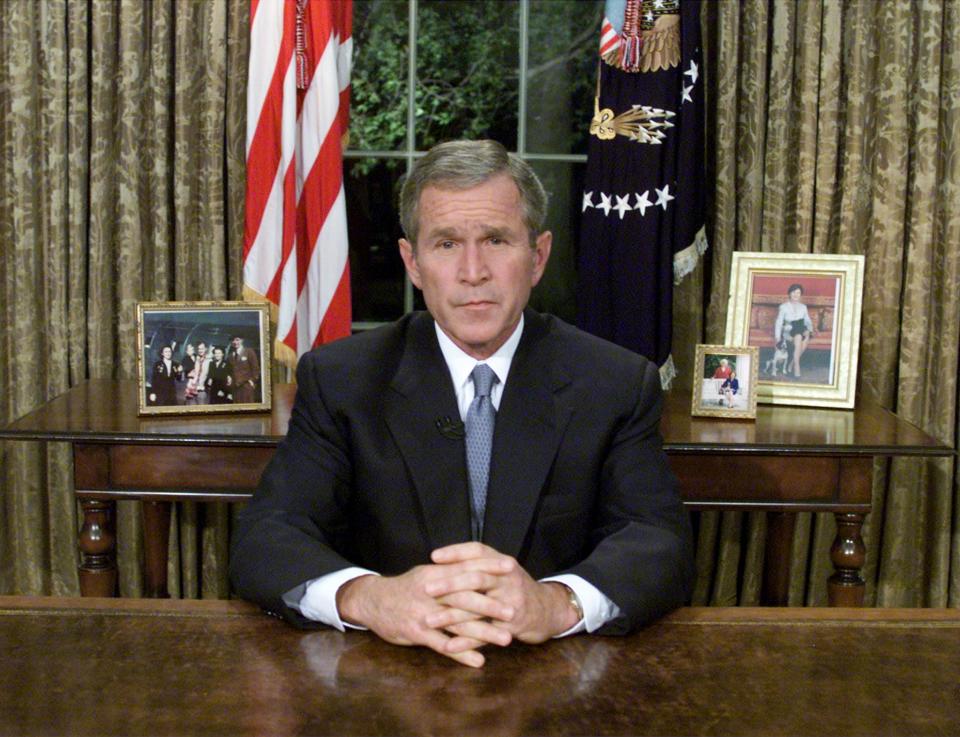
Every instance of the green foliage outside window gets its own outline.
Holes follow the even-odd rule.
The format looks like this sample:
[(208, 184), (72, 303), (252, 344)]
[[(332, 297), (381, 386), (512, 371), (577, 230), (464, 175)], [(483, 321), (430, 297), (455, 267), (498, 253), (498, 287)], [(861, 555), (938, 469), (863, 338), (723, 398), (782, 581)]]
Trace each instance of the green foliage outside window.
[[(416, 149), (423, 150), (438, 142), (454, 138), (494, 137), (512, 149), (516, 147), (518, 96), (519, 3), (515, 0), (482, 2), (473, 0), (423, 0), (418, 4), (417, 27)], [(354, 7), (354, 64), (352, 77), (351, 148), (355, 150), (404, 151), (407, 136), (408, 4), (403, 0), (358, 0)], [(577, 100), (592, 99), (601, 2), (574, 0), (532, 0), (529, 14), (528, 105), (538, 104), (537, 89), (554, 89), (550, 82), (558, 74), (564, 77), (564, 93)], [(582, 148), (576, 139), (583, 138), (583, 120), (545, 121), (562, 128), (559, 154)], [(356, 177), (368, 173), (371, 162), (358, 162), (351, 170)], [(588, 122), (591, 111), (578, 110), (574, 111)]]

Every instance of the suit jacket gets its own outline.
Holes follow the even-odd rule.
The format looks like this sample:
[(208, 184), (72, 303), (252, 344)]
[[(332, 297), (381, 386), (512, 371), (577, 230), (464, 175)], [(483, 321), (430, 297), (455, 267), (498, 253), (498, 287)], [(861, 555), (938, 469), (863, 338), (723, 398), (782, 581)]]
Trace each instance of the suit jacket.
[(177, 405), (175, 381), (182, 376), (182, 366), (178, 363), (172, 360), (170, 369), (168, 372), (165, 362), (161, 359), (154, 363), (151, 378), (151, 387), (148, 397), (151, 393), (156, 397), (154, 401), (148, 403), (162, 406)]
[(232, 383), (231, 370), (225, 359), (219, 362), (212, 360), (209, 365), (206, 382), (208, 395), (212, 404), (223, 404), (232, 402)]
[[(324, 346), (303, 356), (297, 370), (298, 389), (288, 433), (263, 475), (256, 495), (240, 516), (231, 554), (231, 577), (238, 594), (307, 627), (307, 621), (283, 603), (282, 595), (307, 581), (354, 564), (391, 575), (428, 562), (433, 548), (470, 540), (470, 517), (464, 439), (438, 429), (438, 423), (459, 421), (455, 392), (428, 313), (414, 313), (391, 325)], [(619, 606), (622, 614), (600, 631), (621, 634), (678, 606), (689, 597), (693, 573), (690, 527), (662, 448), (658, 427), (662, 402), (658, 369), (644, 358), (582, 332), (557, 319), (526, 310), (524, 329), (497, 412), (483, 535), (484, 543), (517, 559), (534, 578), (571, 572), (589, 581)]]
[(251, 381), (256, 381), (260, 379), (260, 371), (259, 362), (255, 351), (247, 347), (243, 347), (238, 351), (231, 351), (227, 359), (228, 364), (231, 368), (234, 385), (238, 387), (247, 382)]

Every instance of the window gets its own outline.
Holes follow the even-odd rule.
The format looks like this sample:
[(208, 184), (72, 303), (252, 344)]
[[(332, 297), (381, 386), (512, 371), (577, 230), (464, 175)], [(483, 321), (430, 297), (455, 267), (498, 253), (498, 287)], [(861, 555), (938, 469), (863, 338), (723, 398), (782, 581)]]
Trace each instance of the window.
[(355, 0), (350, 146), (345, 153), (345, 182), (350, 243), (350, 259), (355, 330), (393, 320), (423, 304), (406, 278), (396, 244), (401, 235), (397, 202), (400, 179), (417, 157), (439, 141), (462, 138), (494, 138), (532, 163), (550, 195), (547, 227), (553, 231), (554, 243), (548, 271), (532, 296), (532, 306), (572, 321), (575, 315), (575, 250), (589, 122), (592, 118), (602, 0)]

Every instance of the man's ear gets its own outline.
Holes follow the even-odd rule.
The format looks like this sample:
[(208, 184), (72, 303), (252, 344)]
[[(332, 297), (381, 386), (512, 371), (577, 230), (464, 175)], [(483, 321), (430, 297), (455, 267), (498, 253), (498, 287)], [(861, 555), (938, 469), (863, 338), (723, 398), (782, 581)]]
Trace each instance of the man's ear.
[(545, 231), (537, 237), (533, 250), (534, 252), (533, 256), (534, 260), (532, 279), (532, 286), (536, 286), (543, 275), (550, 255), (552, 244), (552, 233), (549, 231)]
[(405, 266), (408, 275), (411, 281), (417, 288), (421, 287), (420, 273), (418, 267), (416, 255), (413, 244), (404, 238), (402, 238), (398, 241), (400, 254)]

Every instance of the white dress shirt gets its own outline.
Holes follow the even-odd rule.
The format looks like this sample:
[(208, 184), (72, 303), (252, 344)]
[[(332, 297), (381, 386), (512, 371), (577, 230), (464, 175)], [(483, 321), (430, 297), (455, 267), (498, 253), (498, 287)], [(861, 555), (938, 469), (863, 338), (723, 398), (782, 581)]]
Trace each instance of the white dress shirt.
[[(460, 349), (435, 322), (435, 327), (441, 351), (448, 366), (456, 395), (461, 421), (465, 419), (475, 393), (471, 374), (477, 363), (486, 363), (500, 379), (492, 386), (490, 398), (494, 408), (498, 410), (513, 358), (522, 334), (524, 322), (522, 313), (517, 327), (504, 344), (492, 355), (483, 361), (478, 361)], [(336, 593), (342, 585), (356, 577), (378, 573), (358, 567), (350, 567), (313, 580), (307, 583), (299, 602), (285, 601), (308, 618), (319, 621), (343, 631), (346, 627), (357, 628), (343, 622), (336, 607)], [(584, 618), (573, 627), (557, 636), (562, 637), (582, 631), (593, 632), (619, 614), (619, 608), (594, 586), (579, 576), (570, 573), (541, 579), (543, 582), (554, 581), (565, 585), (575, 593), (583, 609)]]

